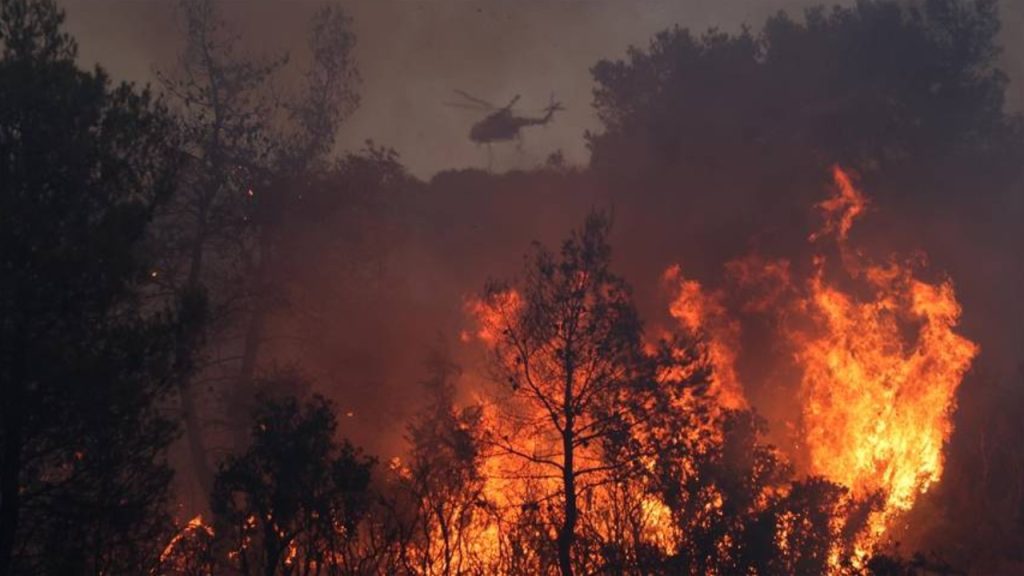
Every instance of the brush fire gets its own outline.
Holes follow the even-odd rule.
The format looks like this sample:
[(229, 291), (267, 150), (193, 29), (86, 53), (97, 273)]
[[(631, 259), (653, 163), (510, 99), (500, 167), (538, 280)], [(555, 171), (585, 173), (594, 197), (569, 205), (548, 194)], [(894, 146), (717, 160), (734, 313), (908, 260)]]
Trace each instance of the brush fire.
[[(764, 262), (757, 259), (727, 264), (738, 285), (762, 287), (761, 298), (746, 309), (772, 315), (778, 338), (786, 343), (789, 356), (781, 360), (792, 362), (801, 375), (797, 395), (801, 449), (807, 451), (807, 473), (819, 475), (849, 489), (854, 496), (879, 498), (881, 503), (857, 539), (860, 553), (882, 542), (886, 529), (941, 477), (945, 447), (952, 431), (951, 416), (956, 407), (956, 392), (979, 350), (977, 345), (955, 332), (961, 311), (950, 279), (932, 284), (914, 277), (915, 263), (895, 255), (885, 264), (868, 263), (848, 239), (856, 219), (864, 215), (869, 203), (844, 170), (834, 167), (834, 196), (818, 204), (825, 224), (808, 239), (823, 251), (814, 256), (810, 278), (791, 279), (789, 261)], [(719, 383), (730, 406), (743, 400), (733, 364), (737, 353), (737, 325), (714, 299), (704, 295), (699, 283), (683, 279), (677, 266), (666, 271), (665, 279), (678, 287), (670, 312), (687, 328), (707, 331), (712, 369), (727, 376), (712, 381)], [(830, 268), (825, 248), (829, 243), (840, 264)], [(863, 295), (841, 288), (848, 280), (859, 284)], [(828, 270), (835, 270), (839, 278), (829, 279)]]
[(626, 3), (346, 0), (289, 2), (0, 0), (0, 576), (48, 574), (182, 576), (1010, 576), (1024, 573), (1024, 193), (1024, 101), (1019, 96), (1022, 10), (1007, 0), (738, 0)]
[[(827, 573), (840, 574), (862, 568), (870, 553), (885, 542), (887, 529), (940, 479), (957, 391), (979, 348), (955, 331), (961, 311), (950, 279), (931, 284), (914, 276), (918, 263), (893, 255), (884, 265), (867, 261), (848, 238), (857, 219), (867, 214), (868, 202), (845, 170), (833, 168), (833, 195), (817, 205), (824, 223), (808, 240), (817, 250), (807, 278), (792, 278), (790, 261), (750, 257), (726, 264), (732, 286), (756, 297), (732, 313), (725, 303), (738, 301), (722, 290), (711, 291), (684, 276), (680, 266), (669, 266), (662, 278), (673, 295), (668, 311), (683, 333), (697, 338), (698, 357), (685, 350), (672, 350), (672, 357), (699, 358), (705, 367), (657, 375), (655, 386), (680, 387), (702, 370), (707, 384), (698, 399), (690, 391), (668, 393), (675, 399), (668, 411), (681, 422), (694, 420), (693, 411), (715, 415), (688, 429), (680, 425), (697, 457), (677, 464), (682, 484), (686, 475), (699, 475), (705, 444), (723, 442), (722, 415), (750, 408), (736, 367), (743, 316), (767, 315), (785, 349), (777, 363), (791, 365), (800, 376), (796, 391), (800, 440), (793, 445), (804, 454), (780, 455), (807, 463), (803, 474), (833, 483), (844, 494), (825, 511), (829, 517), (820, 525), (789, 511), (775, 516), (773, 540), (783, 553), (789, 552), (794, 530), (822, 530), (846, 536), (827, 548)], [(636, 537), (671, 555), (687, 537), (666, 503), (643, 486), (623, 484), (613, 474), (579, 488), (563, 482), (568, 476), (615, 469), (600, 445), (569, 441), (571, 423), (601, 380), (599, 364), (589, 363), (568, 374), (566, 363), (574, 363), (567, 323), (591, 335), (598, 328), (587, 326), (586, 312), (558, 318), (551, 334), (541, 341), (532, 341), (522, 322), (538, 322), (515, 289), (500, 289), (486, 301), (472, 300), (466, 308), (477, 320), (476, 339), (497, 351), (500, 363), (522, 374), (527, 407), (509, 415), (493, 415), (490, 427), (529, 422), (526, 434), (502, 434), (494, 462), (512, 460), (510, 468), (495, 463), (485, 493), (502, 502), (530, 502), (530, 493), (565, 499), (566, 490), (581, 490), (592, 515), (614, 514), (634, 501)], [(708, 479), (706, 492), (693, 495), (702, 504), (694, 521), (702, 524), (727, 514), (721, 489)], [(748, 513), (763, 513), (788, 495), (789, 487), (773, 486), (758, 494)], [(673, 442), (649, 435), (637, 439), (657, 445), (638, 465), (654, 470), (658, 449)], [(710, 549), (725, 556), (733, 550), (733, 537), (726, 529)], [(589, 280), (582, 277), (569, 283), (569, 297), (580, 296)], [(599, 422), (578, 423), (580, 435), (597, 435)], [(601, 539), (616, 540), (615, 526), (597, 525)], [(700, 568), (707, 573), (729, 573), (710, 562)], [(655, 355), (658, 347), (649, 345), (646, 353)], [(634, 415), (630, 424), (642, 427)], [(545, 311), (554, 303), (544, 300)]]
[[(950, 278), (931, 283), (918, 277), (923, 261), (894, 255), (879, 265), (859, 252), (852, 233), (858, 219), (870, 216), (869, 203), (848, 172), (835, 166), (830, 197), (815, 206), (823, 224), (807, 239), (813, 253), (807, 266), (751, 255), (726, 264), (723, 287), (711, 289), (685, 276), (681, 265), (668, 266), (660, 280), (671, 298), (665, 315), (677, 325), (650, 341), (625, 301), (626, 287), (606, 269), (597, 219), (566, 244), (559, 260), (543, 251), (520, 285), (497, 284), (464, 305), (469, 325), (458, 337), (462, 346), (487, 352), (489, 375), (460, 410), (445, 367), (439, 374), (429, 430), (412, 427), (414, 443), (434, 433), (434, 453), (393, 460), (388, 471), (406, 493), (375, 502), (414, 523), (400, 551), (401, 561), (425, 574), (463, 573), (484, 569), (511, 572), (546, 563), (572, 571), (609, 556), (625, 566), (669, 565), (686, 573), (731, 574), (742, 567), (756, 573), (858, 574), (868, 569), (874, 555), (894, 544), (890, 531), (941, 478), (957, 390), (980, 349), (956, 331), (960, 310)], [(763, 442), (756, 407), (745, 397), (740, 365), (743, 323), (757, 316), (773, 328), (779, 354), (770, 370), (792, 375), (798, 440), (778, 449)], [(255, 545), (277, 538), (283, 567), (303, 560), (309, 569), (334, 569), (350, 561), (346, 554), (318, 556), (266, 512), (239, 518), (241, 532), (230, 558), (247, 558)], [(215, 528), (196, 516), (169, 541), (160, 556), (165, 566), (185, 561), (213, 537)], [(384, 526), (331, 524), (352, 547), (372, 545)], [(771, 555), (743, 560), (759, 540)], [(801, 279), (792, 270), (808, 269)]]

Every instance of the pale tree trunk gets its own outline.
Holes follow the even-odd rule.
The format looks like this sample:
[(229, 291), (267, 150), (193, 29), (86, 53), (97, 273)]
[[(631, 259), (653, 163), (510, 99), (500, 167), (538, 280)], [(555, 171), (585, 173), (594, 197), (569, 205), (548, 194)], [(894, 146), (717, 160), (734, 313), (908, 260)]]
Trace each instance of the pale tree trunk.
[(271, 252), (273, 243), (270, 231), (263, 231), (260, 236), (259, 249), (259, 258), (254, 279), (255, 293), (244, 338), (241, 364), (231, 397), (232, 401), (228, 409), (230, 413), (229, 419), (233, 425), (234, 447), (239, 453), (247, 449), (249, 440), (248, 429), (251, 407), (251, 400), (258, 367), (259, 355), (262, 349), (267, 315), (269, 311)]
[[(208, 461), (201, 418), (198, 413), (196, 385), (192, 380), (193, 372), (190, 360), (198, 345), (200, 326), (188, 326), (178, 336), (176, 344), (176, 371), (180, 379), (179, 386), (182, 403), (183, 420), (185, 425), (185, 433), (190, 460), (195, 478), (205, 498), (211, 494), (213, 489), (213, 471)], [(188, 276), (186, 280), (184, 294), (188, 295), (199, 292), (202, 288), (201, 279), (204, 257), (205, 225), (201, 223), (191, 251)], [(200, 220), (205, 222), (205, 208), (200, 211)]]

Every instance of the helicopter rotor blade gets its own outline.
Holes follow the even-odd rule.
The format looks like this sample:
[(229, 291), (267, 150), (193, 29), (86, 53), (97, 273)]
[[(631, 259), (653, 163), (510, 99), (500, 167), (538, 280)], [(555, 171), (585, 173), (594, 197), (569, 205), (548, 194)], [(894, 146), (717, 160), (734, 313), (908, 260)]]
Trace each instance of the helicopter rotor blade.
[(565, 111), (566, 109), (561, 102), (554, 101), (546, 106), (534, 110), (537, 113), (545, 113), (552, 112)]
[(491, 110), (491, 108), (480, 104), (474, 103), (446, 102), (441, 103), (448, 107), (470, 110), (480, 112), (487, 112)]
[(492, 104), (486, 101), (471, 95), (464, 91), (455, 88), (454, 92), (461, 97), (468, 101), (490, 109), (495, 109), (496, 107)]
[(554, 91), (549, 96), (549, 103), (545, 106), (533, 109), (531, 110), (537, 113), (547, 113), (551, 111), (562, 111), (567, 110), (560, 101), (555, 100)]

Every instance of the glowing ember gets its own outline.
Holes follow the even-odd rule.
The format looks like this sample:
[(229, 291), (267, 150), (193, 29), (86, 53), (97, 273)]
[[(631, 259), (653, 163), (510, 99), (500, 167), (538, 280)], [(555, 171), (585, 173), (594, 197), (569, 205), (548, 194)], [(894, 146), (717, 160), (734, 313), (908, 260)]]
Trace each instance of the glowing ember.
[(168, 541), (160, 555), (159, 559), (160, 571), (155, 570), (151, 573), (167, 573), (176, 568), (177, 554), (182, 553), (179, 549), (186, 546), (190, 540), (201, 538), (213, 539), (214, 533), (213, 528), (205, 523), (201, 515), (197, 515), (191, 519)]

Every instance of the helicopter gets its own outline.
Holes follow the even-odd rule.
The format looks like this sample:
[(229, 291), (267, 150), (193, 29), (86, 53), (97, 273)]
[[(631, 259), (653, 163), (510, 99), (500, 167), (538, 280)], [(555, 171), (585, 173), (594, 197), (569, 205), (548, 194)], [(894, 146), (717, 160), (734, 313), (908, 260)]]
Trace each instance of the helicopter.
[(513, 113), (512, 108), (520, 99), (520, 95), (515, 95), (505, 107), (496, 106), (484, 100), (471, 95), (461, 90), (454, 90), (455, 94), (460, 97), (460, 101), (454, 102), (445, 102), (448, 106), (485, 112), (489, 114), (473, 125), (469, 133), (470, 140), (478, 144), (486, 144), (521, 139), (521, 129), (525, 127), (544, 125), (551, 121), (555, 112), (566, 109), (551, 96), (548, 106), (543, 109), (544, 115), (540, 117), (532, 117), (518, 116)]

